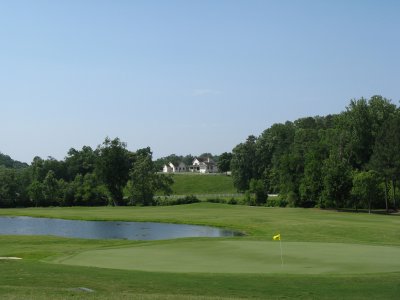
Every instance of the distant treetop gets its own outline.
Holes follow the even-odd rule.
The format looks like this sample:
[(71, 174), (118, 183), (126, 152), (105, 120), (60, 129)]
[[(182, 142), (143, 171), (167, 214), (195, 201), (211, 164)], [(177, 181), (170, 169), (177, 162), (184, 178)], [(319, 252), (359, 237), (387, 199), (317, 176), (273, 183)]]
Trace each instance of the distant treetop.
[(10, 156), (3, 154), (0, 151), (0, 166), (3, 166), (7, 168), (18, 169), (24, 168), (28, 167), (28, 164), (18, 161), (12, 159)]

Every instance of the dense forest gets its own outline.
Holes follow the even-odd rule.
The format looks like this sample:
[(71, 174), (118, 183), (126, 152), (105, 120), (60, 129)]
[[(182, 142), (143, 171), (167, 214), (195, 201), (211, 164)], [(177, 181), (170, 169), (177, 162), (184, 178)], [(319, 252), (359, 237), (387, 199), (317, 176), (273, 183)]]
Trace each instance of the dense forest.
[[(382, 208), (388, 210), (396, 209), (399, 201), (398, 184), (400, 177), (400, 109), (389, 100), (379, 96), (374, 96), (369, 99), (352, 100), (341, 114), (303, 118), (282, 124), (274, 124), (259, 136), (250, 136), (228, 153), (215, 156), (207, 152), (199, 156), (215, 158), (221, 172), (231, 171), (235, 187), (246, 195), (251, 205), (272, 205), (300, 207), (340, 208), (365, 209)], [(107, 139), (95, 149), (85, 145), (81, 150), (70, 149), (64, 160), (35, 157), (30, 165), (13, 160), (8, 156), (0, 153), (0, 207), (98, 205), (156, 205), (154, 197), (157, 190), (169, 195), (173, 181), (170, 177), (158, 173), (165, 163), (182, 161), (191, 165), (193, 155), (179, 156), (174, 154), (154, 161), (150, 148), (139, 149), (135, 152), (127, 151), (126, 144), (117, 139)], [(272, 202), (267, 200), (270, 193), (280, 195)]]
[(36, 156), (30, 166), (13, 160), (8, 156), (1, 154), (0, 159), (0, 207), (53, 206), (67, 206), (80, 205), (84, 206), (107, 205), (152, 205), (154, 201), (154, 193), (159, 190), (168, 194), (171, 190), (172, 178), (157, 173), (150, 148), (139, 149), (135, 152), (131, 152), (126, 149), (126, 145), (117, 138), (113, 139), (106, 138), (104, 142), (95, 149), (85, 145), (81, 150), (71, 149), (64, 160), (57, 160), (51, 157), (44, 159)]
[(335, 208), (375, 208), (396, 209), (398, 201), (397, 184), (400, 178), (400, 109), (389, 100), (379, 96), (374, 96), (369, 99), (352, 100), (344, 112), (339, 114), (316, 117), (307, 117), (282, 124), (274, 124), (263, 132), (259, 137), (249, 136), (246, 141), (233, 148), (231, 167), (235, 186), (242, 191), (251, 190), (259, 192), (258, 203), (263, 204), (266, 193), (279, 193), (282, 200), (281, 206)]

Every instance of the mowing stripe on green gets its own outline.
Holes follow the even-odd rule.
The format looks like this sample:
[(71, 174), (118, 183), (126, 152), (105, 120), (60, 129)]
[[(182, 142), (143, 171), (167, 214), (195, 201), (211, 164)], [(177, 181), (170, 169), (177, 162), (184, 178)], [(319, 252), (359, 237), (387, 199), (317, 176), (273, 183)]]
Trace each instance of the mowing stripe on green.
[(90, 266), (105, 268), (137, 270), (157, 272), (210, 273), (274, 273), (297, 274), (356, 274), (367, 273), (396, 272), (400, 271), (400, 262), (397, 258), (400, 254), (400, 247), (332, 243), (292, 242), (282, 243), (284, 265), (281, 265), (279, 242), (225, 240), (213, 241), (206, 240), (198, 241), (176, 240), (172, 243), (147, 243), (132, 247), (86, 251), (73, 256), (56, 260), (55, 262), (71, 265)]

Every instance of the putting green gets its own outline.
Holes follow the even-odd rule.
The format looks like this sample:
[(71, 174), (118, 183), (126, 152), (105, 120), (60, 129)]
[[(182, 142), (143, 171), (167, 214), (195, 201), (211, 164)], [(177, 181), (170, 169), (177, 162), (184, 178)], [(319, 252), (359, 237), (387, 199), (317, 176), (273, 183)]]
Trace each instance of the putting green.
[(194, 272), (217, 273), (267, 273), (320, 274), (324, 273), (337, 274), (345, 274), (395, 272), (400, 271), (400, 247), (330, 243), (296, 242), (282, 242), (283, 258), (283, 266), (281, 265), (280, 246), (279, 242), (235, 240), (176, 240), (174, 241), (144, 243), (134, 247), (97, 250), (86, 251), (70, 257), (59, 258), (55, 262), (63, 264), (119, 269), (137, 270), (159, 272)]

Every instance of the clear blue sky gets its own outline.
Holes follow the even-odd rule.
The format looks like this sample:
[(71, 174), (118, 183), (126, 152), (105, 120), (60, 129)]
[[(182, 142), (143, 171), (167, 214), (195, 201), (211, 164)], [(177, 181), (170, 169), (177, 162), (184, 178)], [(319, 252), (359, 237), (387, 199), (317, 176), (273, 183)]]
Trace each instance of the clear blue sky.
[(273, 124), (306, 116), (323, 115), (343, 111), (351, 99), (380, 94), (397, 104), (400, 97), (400, 1), (337, 0), (327, 1), (210, 0), (126, 1), (118, 0), (0, 1), (0, 152), (29, 163), (34, 156), (64, 158), (70, 147), (80, 149), (84, 144), (95, 148), (107, 136), (127, 142), (131, 151), (150, 145), (156, 158), (173, 153), (180, 154), (222, 153), (231, 149), (251, 134), (258, 135)]

